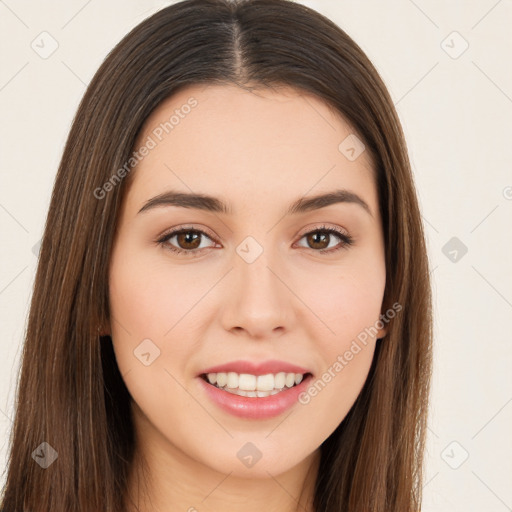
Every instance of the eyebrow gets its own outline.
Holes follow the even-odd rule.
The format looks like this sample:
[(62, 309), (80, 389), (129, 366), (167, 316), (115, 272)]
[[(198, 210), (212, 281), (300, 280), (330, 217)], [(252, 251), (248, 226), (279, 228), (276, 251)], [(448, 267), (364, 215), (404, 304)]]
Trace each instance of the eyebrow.
[[(170, 190), (156, 196), (146, 201), (138, 213), (141, 213), (158, 207), (173, 206), (200, 210), (231, 215), (232, 211), (229, 206), (220, 199), (215, 197), (203, 194), (187, 193)], [(358, 205), (364, 209), (370, 216), (373, 216), (368, 204), (358, 195), (350, 191), (343, 189), (339, 189), (331, 192), (309, 197), (303, 197), (297, 200), (290, 205), (285, 215), (298, 214), (316, 210), (338, 203), (349, 203)]]

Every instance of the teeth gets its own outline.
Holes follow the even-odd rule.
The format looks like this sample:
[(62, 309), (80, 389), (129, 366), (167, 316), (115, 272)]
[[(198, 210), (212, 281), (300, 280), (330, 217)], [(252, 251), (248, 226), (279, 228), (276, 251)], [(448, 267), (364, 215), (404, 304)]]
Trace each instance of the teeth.
[[(242, 374), (238, 376), (236, 373), (234, 373), (235, 377), (238, 377), (238, 386), (239, 390), (252, 391), (256, 390), (257, 386), (257, 377), (253, 375), (247, 374)], [(263, 390), (259, 385), (258, 388), (259, 390)], [(233, 387), (232, 385), (228, 387)]]
[(285, 387), (286, 373), (282, 372), (280, 372), (274, 376), (274, 384), (275, 388), (281, 389)]
[(276, 374), (269, 374), (257, 376), (250, 374), (238, 374), (234, 372), (221, 372), (217, 373), (211, 373), (207, 374), (207, 379), (209, 383), (237, 395), (246, 396), (262, 397), (274, 394), (285, 388), (290, 388), (300, 383), (303, 379), (302, 374), (280, 372)]
[(238, 387), (239, 377), (237, 373), (233, 372), (229, 372), (228, 374), (227, 372), (227, 382), (226, 386), (229, 388), (236, 388)]
[[(275, 385), (275, 378), (273, 374), (268, 374), (264, 375), (257, 376), (257, 382), (254, 389), (256, 389), (259, 391), (270, 391), (274, 389)], [(239, 388), (244, 389), (240, 384), (239, 383)], [(239, 381), (242, 382), (242, 374)]]
[(288, 373), (286, 376), (285, 383), (287, 387), (292, 387), (295, 383), (295, 374), (291, 373)]
[[(219, 387), (222, 387), (226, 386), (227, 382), (227, 374), (225, 373), (217, 373), (216, 376), (216, 382)], [(215, 384), (215, 379), (214, 382), (210, 382), (213, 384)], [(216, 375), (214, 374), (209, 374), (212, 375)]]

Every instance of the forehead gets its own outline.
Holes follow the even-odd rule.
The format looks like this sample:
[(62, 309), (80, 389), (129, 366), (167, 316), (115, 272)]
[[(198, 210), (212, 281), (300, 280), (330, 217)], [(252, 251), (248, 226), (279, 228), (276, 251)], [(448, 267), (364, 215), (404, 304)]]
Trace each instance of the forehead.
[(248, 90), (231, 85), (196, 84), (183, 89), (163, 101), (147, 119), (139, 134), (135, 149), (147, 145), (153, 147), (132, 172), (134, 193), (142, 198), (162, 191), (166, 187), (185, 191), (204, 192), (221, 197), (237, 196), (240, 200), (268, 200), (269, 193), (275, 194), (274, 200), (285, 199), (284, 191), (289, 190), (291, 197), (339, 187), (367, 189), (367, 202), (376, 202), (372, 161), (365, 150), (355, 161), (350, 161), (340, 149), (340, 144), (355, 133), (343, 117), (315, 96), (289, 87), (276, 89), (260, 88)]

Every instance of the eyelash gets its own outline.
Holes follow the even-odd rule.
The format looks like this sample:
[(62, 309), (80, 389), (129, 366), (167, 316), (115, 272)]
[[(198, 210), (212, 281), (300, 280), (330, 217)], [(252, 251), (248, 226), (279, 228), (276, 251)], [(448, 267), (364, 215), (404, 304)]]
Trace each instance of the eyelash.
[[(176, 254), (185, 254), (192, 257), (197, 253), (201, 253), (202, 249), (187, 250), (175, 247), (167, 243), (171, 238), (179, 234), (192, 232), (201, 234), (214, 241), (207, 233), (199, 229), (191, 228), (180, 228), (167, 233), (156, 242)], [(322, 226), (311, 231), (304, 233), (299, 240), (300, 240), (306, 236), (316, 233), (333, 234), (341, 239), (342, 241), (341, 245), (333, 249), (323, 249), (319, 250), (308, 248), (311, 251), (323, 254), (326, 253), (334, 253), (347, 248), (352, 245), (354, 241), (351, 236), (333, 228), (327, 228), (326, 226)]]

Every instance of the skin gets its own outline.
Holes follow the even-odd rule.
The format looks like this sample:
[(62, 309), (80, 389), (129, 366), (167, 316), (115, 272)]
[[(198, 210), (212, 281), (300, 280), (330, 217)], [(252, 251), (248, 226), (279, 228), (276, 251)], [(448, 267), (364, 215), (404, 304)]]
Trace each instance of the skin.
[[(229, 85), (195, 85), (183, 90), (160, 104), (146, 121), (137, 141), (138, 148), (161, 122), (165, 121), (192, 96), (198, 103), (136, 167), (122, 205), (110, 265), (109, 283), (111, 314), (110, 331), (119, 368), (133, 400), (133, 415), (137, 438), (137, 454), (128, 491), (141, 511), (310, 511), (322, 442), (336, 429), (354, 403), (368, 375), (377, 339), (386, 336), (382, 328), (307, 405), (298, 403), (277, 418), (250, 421), (224, 412), (204, 394), (197, 376), (204, 368), (238, 359), (281, 359), (310, 369), (316, 380), (348, 349), (355, 338), (379, 319), (385, 285), (384, 242), (372, 165), (367, 151), (351, 162), (337, 147), (354, 130), (317, 98), (289, 88), (248, 90)], [(228, 203), (234, 213), (229, 215), (167, 205), (137, 213), (149, 199), (169, 189), (213, 195)], [(371, 215), (355, 203), (339, 203), (311, 212), (283, 216), (287, 206), (297, 199), (341, 188), (357, 193), (369, 206)], [(160, 245), (157, 241), (172, 229), (184, 226), (207, 231), (199, 246), (176, 236)], [(323, 225), (349, 233), (354, 244), (322, 255), (319, 250), (340, 247), (344, 241), (332, 234), (321, 244), (313, 245)], [(249, 265), (235, 250), (248, 235), (254, 238), (264, 251)], [(148, 367), (133, 355), (143, 339), (150, 339), (161, 353)], [(249, 441), (261, 451), (262, 458), (249, 469), (235, 455)], [(146, 491), (136, 483), (143, 457), (150, 472)], [(201, 253), (197, 256), (172, 253), (168, 246)]]

